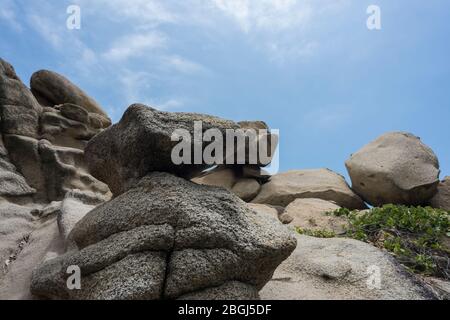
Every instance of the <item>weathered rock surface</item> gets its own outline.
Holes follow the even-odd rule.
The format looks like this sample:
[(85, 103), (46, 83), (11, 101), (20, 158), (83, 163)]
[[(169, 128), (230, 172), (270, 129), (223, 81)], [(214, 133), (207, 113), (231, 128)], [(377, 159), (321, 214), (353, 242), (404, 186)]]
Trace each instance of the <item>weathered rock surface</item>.
[[(72, 190), (67, 192), (65, 198), (61, 203), (61, 207), (58, 213), (57, 220), (60, 234), (64, 241), (68, 240), (69, 234), (75, 226), (87, 213), (91, 211), (97, 206), (111, 199), (106, 196), (103, 196), (92, 192), (76, 190)], [(67, 242), (65, 246), (71, 246)]]
[(19, 245), (27, 238), (34, 228), (35, 224), (35, 219), (31, 214), (32, 207), (28, 206), (23, 206), (11, 203), (4, 199), (0, 198), (0, 268), (0, 280), (7, 271), (9, 266), (16, 257), (19, 250)]
[(326, 231), (333, 232), (338, 235), (344, 233), (345, 229), (348, 225), (348, 221), (343, 217), (339, 217), (328, 214), (341, 208), (334, 203), (319, 199), (297, 199), (287, 206), (284, 213), (293, 218), (291, 225), (305, 229), (317, 231)]
[(95, 101), (79, 88), (63, 76), (51, 71), (45, 70), (41, 70), (32, 75), (30, 83), (31, 90), (35, 96), (39, 98), (41, 102), (44, 101), (51, 104), (50, 107), (67, 103), (74, 104), (82, 107), (89, 112), (96, 113), (106, 117), (107, 115), (96, 101)]
[(52, 145), (49, 141), (14, 135), (5, 135), (4, 140), (9, 152), (10, 157), (17, 167), (19, 171), (23, 174), (30, 186), (37, 190), (38, 198), (43, 200), (54, 201), (62, 200), (67, 192), (73, 189), (92, 191), (104, 195), (108, 194), (109, 190), (106, 185), (92, 177), (87, 171), (85, 163), (83, 150)]
[[(368, 244), (354, 240), (338, 238), (328, 239), (322, 239), (305, 236), (298, 236), (298, 246), (294, 252), (276, 271), (273, 278), (260, 293), (262, 300), (380, 300), (421, 300), (436, 299), (435, 295), (425, 286), (408, 273), (386, 253)], [(380, 283), (375, 279), (376, 275), (380, 275)]]
[(230, 281), (220, 286), (203, 290), (192, 294), (188, 294), (183, 296), (178, 299), (181, 300), (217, 300), (221, 301), (226, 300), (258, 300), (260, 299), (258, 291), (255, 287), (241, 282), (234, 281)]
[(432, 207), (450, 211), (450, 177), (445, 177), (444, 179), (438, 186), (436, 195), (431, 199), (430, 203)]
[(0, 108), (1, 130), (3, 133), (14, 134), (18, 134), (32, 137), (36, 137), (38, 135), (39, 123), (39, 114), (41, 110), (41, 107), (38, 102), (16, 74), (14, 68), (7, 62), (0, 58)]
[(291, 171), (274, 175), (269, 182), (263, 185), (259, 194), (252, 202), (254, 203), (278, 205), (285, 207), (298, 198), (316, 198), (334, 202), (338, 205), (350, 209), (365, 209), (366, 207), (361, 198), (352, 191), (343, 177), (332, 171), (327, 169), (318, 169), (316, 170), (305, 170)]
[(363, 148), (352, 156), (346, 163), (347, 168), (352, 181), (352, 189), (371, 205), (380, 206), (387, 204), (424, 205), (435, 195), (437, 186), (439, 182), (439, 162), (434, 152), (417, 137), (409, 133), (395, 132), (383, 135)]
[[(89, 139), (109, 125), (110, 121), (107, 116), (88, 112), (86, 107), (66, 104), (58, 105), (39, 96), (39, 102), (18, 77), (10, 64), (0, 59), (0, 231), (0, 299), (31, 299), (30, 286), (32, 270), (40, 263), (49, 257), (54, 257), (64, 252), (64, 245), (58, 228), (57, 217), (60, 213), (62, 201), (67, 193), (77, 188), (85, 198), (91, 194), (100, 199), (98, 203), (106, 201), (111, 193), (106, 185), (95, 179), (88, 173), (84, 159), (83, 150)], [(69, 221), (73, 221), (73, 215), (69, 214), (69, 206), (65, 205), (63, 225), (69, 227)], [(79, 209), (84, 205), (90, 203), (80, 198)], [(56, 95), (64, 93), (62, 88)], [(45, 103), (44, 107), (38, 103)]]
[[(185, 129), (193, 138), (195, 121), (202, 121), (203, 132), (212, 128), (220, 129), (225, 135), (225, 130), (239, 128), (234, 122), (207, 115), (188, 113), (176, 113), (162, 112), (140, 104), (135, 104), (128, 108), (120, 122), (102, 132), (90, 141), (86, 149), (86, 157), (90, 172), (98, 179), (108, 184), (115, 197), (124, 192), (148, 173), (155, 171), (169, 172), (185, 176), (189, 176), (200, 172), (210, 166), (200, 161), (201, 164), (194, 164), (194, 151), (187, 164), (176, 165), (172, 162), (172, 149), (180, 143), (171, 139), (176, 129)], [(206, 147), (209, 143), (195, 143), (192, 139), (192, 146)]]
[(0, 137), (0, 196), (13, 197), (23, 196), (27, 196), (35, 194), (36, 190), (30, 187), (26, 181), (23, 176), (18, 173), (15, 166), (11, 163), (6, 150), (3, 145), (3, 140), (1, 134)]
[[(290, 255), (296, 245), (295, 237), (283, 226), (252, 211), (238, 198), (222, 188), (198, 185), (166, 173), (152, 173), (144, 178), (132, 189), (88, 213), (75, 227), (69, 236), (80, 249), (47, 262), (33, 273), (32, 292), (38, 296), (50, 298), (91, 299), (146, 299), (177, 298), (201, 292), (211, 298), (215, 295), (213, 289), (236, 281), (245, 284), (245, 288), (234, 287), (231, 291), (233, 298), (249, 298), (249, 287), (254, 288), (253, 293), (262, 288), (270, 279), (275, 268)], [(67, 290), (64, 270), (70, 265), (79, 265), (82, 271), (84, 284), (81, 290), (75, 292)], [(219, 290), (220, 297), (224, 297), (224, 291)]]

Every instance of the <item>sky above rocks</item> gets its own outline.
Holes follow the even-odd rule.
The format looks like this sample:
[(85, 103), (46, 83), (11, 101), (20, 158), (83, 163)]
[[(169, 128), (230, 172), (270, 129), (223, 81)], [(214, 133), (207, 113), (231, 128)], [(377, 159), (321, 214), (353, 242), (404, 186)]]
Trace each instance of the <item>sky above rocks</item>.
[[(434, 150), (441, 162), (442, 176), (450, 174), (450, 2), (446, 0), (369, 0), (146, 0), (38, 0), (0, 0), (0, 55), (15, 66), (17, 72), (27, 84), (34, 70), (49, 69), (65, 75), (97, 100), (115, 121), (119, 120), (125, 109), (132, 103), (139, 102), (149, 104), (164, 110), (202, 112), (236, 120), (266, 120), (272, 128), (280, 129), (280, 170), (328, 167), (345, 175), (344, 162), (351, 154), (386, 131), (407, 131), (417, 135)], [(369, 31), (366, 25), (367, 8), (372, 3), (381, 8), (382, 30)], [(68, 6), (74, 4), (81, 8), (81, 30), (69, 30), (66, 25)]]

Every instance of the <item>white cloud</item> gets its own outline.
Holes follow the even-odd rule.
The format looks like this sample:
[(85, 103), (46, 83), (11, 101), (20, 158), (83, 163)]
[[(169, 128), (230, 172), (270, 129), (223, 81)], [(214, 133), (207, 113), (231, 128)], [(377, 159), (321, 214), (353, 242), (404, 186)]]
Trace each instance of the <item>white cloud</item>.
[(191, 74), (206, 71), (206, 68), (199, 64), (188, 60), (182, 57), (175, 55), (169, 55), (171, 56), (167, 56), (163, 57), (163, 63), (169, 67), (176, 70), (176, 71), (187, 74)]
[(60, 48), (62, 44), (63, 40), (62, 34), (61, 34), (59, 29), (55, 27), (51, 19), (47, 19), (45, 16), (38, 14), (28, 14), (28, 23), (32, 29), (39, 33), (41, 37), (42, 37), (55, 48)]
[(89, 13), (97, 15), (104, 13), (112, 20), (121, 21), (127, 20), (132, 21), (134, 26), (138, 29), (154, 28), (163, 23), (174, 23), (177, 19), (177, 15), (165, 7), (165, 1), (155, 0), (98, 0), (94, 1), (90, 0), (78, 0), (77, 3)]
[(156, 100), (151, 96), (152, 85), (152, 81), (154, 81), (154, 77), (148, 72), (135, 72), (126, 68), (122, 70), (120, 76), (121, 92), (123, 92), (125, 105), (130, 105), (134, 103), (140, 103), (148, 105), (161, 110), (170, 110), (178, 108), (184, 104), (182, 100), (175, 98), (170, 98), (166, 100)]
[(14, 2), (10, 0), (3, 0), (0, 4), (0, 21), (5, 21), (9, 27), (18, 32), (21, 32), (23, 29), (22, 25), (19, 22), (17, 18), (16, 12), (17, 8), (15, 6)]
[(298, 26), (307, 22), (311, 15), (312, 9), (308, 1), (286, 0), (260, 0), (256, 1), (250, 0), (212, 0), (217, 8), (233, 18), (244, 32), (248, 33), (252, 31), (264, 30), (270, 32), (281, 31)]
[(122, 61), (132, 57), (136, 57), (141, 56), (147, 53), (146, 51), (154, 49), (162, 48), (166, 47), (166, 38), (162, 34), (154, 32), (143, 34), (138, 34), (128, 35), (121, 38), (115, 41), (111, 48), (106, 52), (103, 55), (106, 59), (114, 61)]

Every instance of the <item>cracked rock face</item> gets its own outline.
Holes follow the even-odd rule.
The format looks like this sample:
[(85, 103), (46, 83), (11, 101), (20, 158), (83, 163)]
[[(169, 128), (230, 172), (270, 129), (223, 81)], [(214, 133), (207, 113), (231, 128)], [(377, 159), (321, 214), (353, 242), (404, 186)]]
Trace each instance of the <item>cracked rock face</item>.
[[(273, 220), (251, 210), (242, 201), (225, 189), (198, 185), (167, 173), (154, 173), (146, 176), (132, 189), (88, 213), (75, 227), (69, 237), (79, 249), (45, 263), (34, 271), (32, 281), (32, 293), (40, 297), (62, 299), (194, 299), (201, 297), (216, 298), (250, 299), (257, 297), (257, 293), (271, 278), (278, 265), (289, 256), (296, 246), (296, 238), (289, 230)], [(78, 265), (82, 273), (82, 290), (69, 291), (66, 286), (67, 266)]]

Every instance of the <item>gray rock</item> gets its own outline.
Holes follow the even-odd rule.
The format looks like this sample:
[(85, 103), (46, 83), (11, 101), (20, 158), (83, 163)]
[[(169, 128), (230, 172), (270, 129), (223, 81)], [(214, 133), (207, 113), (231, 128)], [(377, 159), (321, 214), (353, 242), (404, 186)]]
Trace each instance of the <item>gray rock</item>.
[[(141, 180), (134, 188), (89, 212), (73, 229), (69, 237), (75, 243), (80, 251), (72, 251), (64, 256), (47, 262), (34, 272), (31, 291), (40, 297), (79, 299), (136, 299), (144, 297), (150, 299), (177, 298), (202, 292), (213, 299), (214, 289), (233, 281), (244, 283), (246, 287), (232, 293), (240, 297), (249, 297), (249, 287), (254, 288), (253, 293), (263, 287), (270, 279), (274, 270), (292, 251), (296, 245), (295, 237), (283, 226), (252, 211), (238, 198), (222, 188), (198, 185), (166, 173), (152, 173)], [(79, 265), (82, 271), (83, 279), (87, 279), (87, 285), (75, 293), (66, 289), (64, 270), (69, 265)], [(137, 271), (141, 277), (148, 272), (147, 281), (141, 281), (139, 277), (131, 277), (126, 282), (126, 289), (122, 289), (122, 282), (129, 269), (135, 267), (133, 259), (136, 255), (142, 258)], [(146, 253), (153, 255), (151, 260), (145, 260)], [(103, 293), (106, 286), (108, 291)]]
[(408, 133), (396, 132), (385, 134), (367, 145), (355, 154), (345, 163), (352, 181), (352, 189), (372, 205), (379, 206), (386, 204), (421, 205), (425, 204), (435, 195), (437, 186), (439, 182), (439, 163), (437, 157), (430, 148), (421, 142), (420, 138)]
[(68, 103), (74, 104), (82, 107), (89, 112), (96, 113), (107, 117), (107, 115), (96, 101), (95, 101), (79, 88), (63, 76), (51, 71), (42, 70), (33, 74), (31, 78), (30, 85), (33, 94), (44, 99), (53, 105), (52, 106)]
[(89, 113), (82, 107), (72, 104), (64, 104), (59, 107), (60, 111), (63, 116), (69, 119), (77, 121), (83, 123), (89, 123)]
[[(89, 123), (85, 123), (67, 118), (64, 105), (59, 109), (61, 110), (54, 109), (50, 112), (43, 112), (40, 117), (40, 127), (41, 137), (46, 140), (57, 146), (69, 147), (84, 150), (89, 140), (101, 131), (92, 127), (91, 127)], [(70, 117), (75, 118), (73, 114)]]
[(445, 177), (444, 179), (438, 186), (436, 195), (431, 199), (430, 204), (433, 208), (437, 208), (445, 210), (450, 211), (450, 177)]
[(341, 208), (334, 203), (319, 199), (311, 199), (298, 199), (292, 202), (285, 210), (284, 214), (286, 214), (293, 218), (291, 225), (304, 229), (316, 231), (326, 231), (333, 232), (338, 235), (344, 233), (348, 224), (347, 218), (327, 214)]
[[(38, 221), (33, 220), (29, 227), (17, 223), (17, 219), (25, 219), (20, 216), (16, 216), (5, 223), (12, 223), (17, 229), (18, 241), (11, 244), (16, 252), (15, 259), (9, 265), (4, 276), (0, 276), (0, 300), (29, 300), (34, 299), (30, 291), (31, 276), (34, 268), (41, 263), (50, 257), (54, 258), (63, 253), (63, 248), (58, 229), (55, 216), (51, 216), (45, 219)], [(31, 210), (29, 208), (22, 206), (23, 212)], [(3, 237), (0, 243), (1, 248), (5, 243)], [(19, 235), (25, 233), (25, 238)], [(27, 220), (32, 218), (24, 218)]]
[(90, 204), (85, 203), (77, 194), (82, 192), (78, 191), (69, 191), (62, 202), (57, 219), (59, 231), (61, 236), (64, 240), (68, 239), (70, 233), (75, 226), (85, 215), (96, 207), (96, 205)]
[[(335, 238), (331, 239), (322, 239), (303, 236), (297, 236), (299, 244), (294, 252), (276, 271), (273, 278), (260, 293), (262, 300), (425, 300), (438, 298), (425, 285), (417, 280), (414, 275), (410, 274), (391, 257), (386, 253), (375, 247), (365, 243), (350, 239)], [(378, 274), (380, 282), (375, 281)]]
[(41, 107), (30, 91), (22, 82), (15, 72), (13, 67), (7, 62), (0, 58), (0, 109), (1, 129), (2, 133), (13, 134), (18, 134), (37, 138), (39, 126), (39, 114), (41, 110)]
[(340, 206), (350, 209), (365, 209), (366, 207), (363, 201), (350, 188), (343, 177), (332, 171), (327, 169), (320, 169), (316, 170), (305, 170), (291, 171), (274, 175), (269, 182), (263, 185), (261, 190), (257, 197), (251, 202), (256, 203), (277, 205), (285, 207), (298, 198), (316, 198), (334, 202)]
[(0, 196), (6, 196), (17, 197), (31, 195), (35, 194), (36, 190), (30, 187), (26, 181), (23, 176), (18, 173), (15, 166), (11, 163), (6, 150), (3, 145), (3, 138), (0, 133), (0, 140), (2, 152), (0, 152)]
[(284, 211), (284, 207), (279, 207), (261, 204), (247, 203), (248, 207), (257, 213), (260, 214), (264, 215), (284, 224), (288, 224), (293, 221), (291, 217), (289, 220), (287, 215), (282, 219), (281, 220), (281, 215), (282, 215)]
[(179, 300), (216, 300), (220, 301), (239, 300), (259, 300), (259, 296), (258, 292), (254, 287), (240, 282), (232, 281), (224, 284), (218, 287), (210, 288), (194, 293), (185, 295), (179, 298)]
[(237, 181), (234, 185), (232, 189), (232, 192), (236, 194), (238, 197), (247, 202), (248, 202), (254, 199), (258, 194), (261, 188), (261, 187), (260, 183), (255, 179), (243, 178)]
[(110, 119), (101, 115), (93, 113), (89, 113), (88, 119), (89, 121), (90, 126), (95, 129), (103, 129), (108, 127), (112, 124)]
[[(204, 131), (213, 128), (219, 129), (225, 134), (226, 129), (239, 128), (234, 122), (206, 115), (187, 113), (177, 113), (161, 112), (143, 105), (136, 104), (129, 107), (119, 123), (112, 126), (100, 133), (90, 141), (86, 149), (86, 157), (90, 172), (98, 179), (107, 183), (114, 195), (119, 195), (124, 192), (148, 173), (154, 171), (170, 172), (185, 176), (194, 176), (210, 166), (204, 163), (196, 165), (190, 164), (175, 165), (171, 157), (173, 148), (180, 143), (170, 140), (176, 129), (185, 129), (193, 135), (194, 121), (202, 121)], [(190, 163), (194, 163), (193, 152)], [(204, 147), (210, 143), (204, 142)]]
[(11, 162), (14, 163), (17, 169), (24, 177), (29, 185), (36, 190), (35, 198), (39, 201), (48, 201), (45, 180), (41, 167), (41, 158), (39, 152), (39, 141), (33, 138), (19, 135), (4, 135), (3, 138), (5, 145), (8, 150)]
[(78, 149), (55, 146), (45, 140), (38, 140), (22, 136), (10, 135), (5, 135), (4, 140), (10, 154), (10, 157), (32, 188), (37, 190), (36, 198), (39, 200), (52, 201), (61, 201), (67, 192), (74, 189), (85, 190), (94, 192), (98, 194), (108, 196), (109, 190), (107, 186), (90, 175), (87, 171), (83, 151)]

